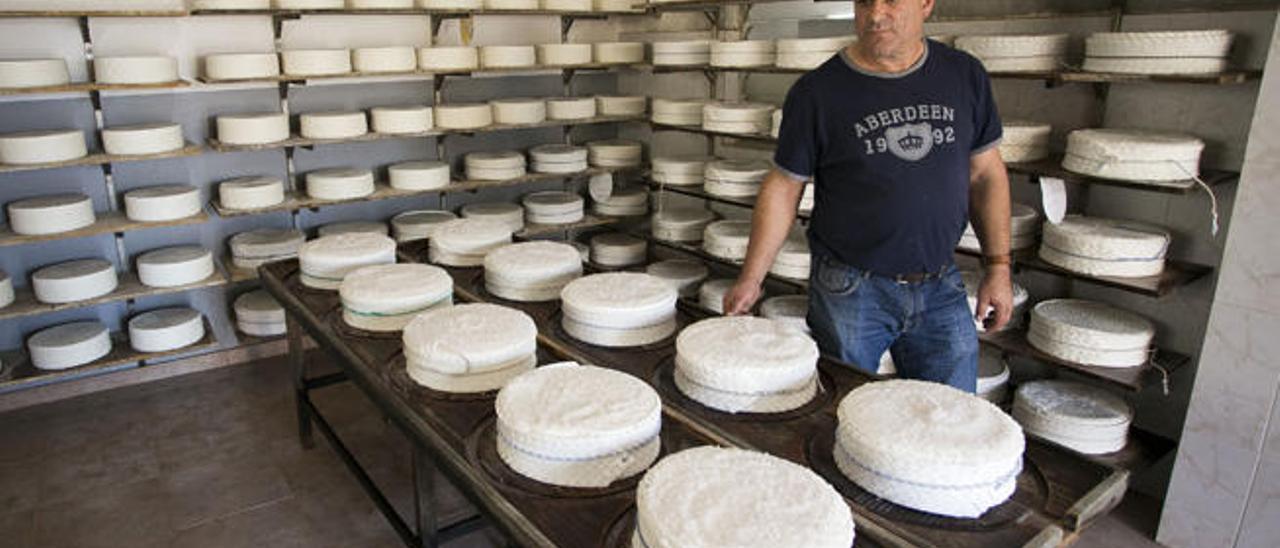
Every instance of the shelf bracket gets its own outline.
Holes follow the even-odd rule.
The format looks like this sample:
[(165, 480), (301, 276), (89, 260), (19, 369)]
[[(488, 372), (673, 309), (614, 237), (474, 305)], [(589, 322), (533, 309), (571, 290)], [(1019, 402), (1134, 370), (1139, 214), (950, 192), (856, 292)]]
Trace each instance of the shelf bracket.
[(569, 34), (576, 21), (575, 17), (571, 15), (566, 15), (561, 17), (560, 26), (560, 35), (562, 43), (567, 43), (568, 41)]

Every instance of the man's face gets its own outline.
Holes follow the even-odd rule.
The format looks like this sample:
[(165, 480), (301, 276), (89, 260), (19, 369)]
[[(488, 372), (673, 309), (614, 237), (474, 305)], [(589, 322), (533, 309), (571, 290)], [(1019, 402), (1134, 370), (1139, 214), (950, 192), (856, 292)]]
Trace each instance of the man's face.
[(933, 9), (934, 0), (854, 0), (855, 14), (855, 28), (860, 46), (865, 52), (877, 57), (892, 56), (910, 45), (923, 39), (923, 23)]

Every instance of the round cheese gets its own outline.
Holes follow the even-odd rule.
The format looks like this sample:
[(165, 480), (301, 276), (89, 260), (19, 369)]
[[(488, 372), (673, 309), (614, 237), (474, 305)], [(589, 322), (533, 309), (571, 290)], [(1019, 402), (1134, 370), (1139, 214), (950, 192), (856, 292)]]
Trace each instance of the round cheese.
[(429, 239), (441, 223), (458, 218), (452, 212), (435, 210), (416, 210), (403, 212), (391, 218), (392, 232), (397, 242), (405, 242)]
[(31, 274), (31, 288), (37, 301), (50, 304), (59, 304), (76, 302), (96, 298), (110, 293), (118, 287), (117, 273), (111, 262), (103, 259), (82, 259), (59, 263), (39, 268)]
[(483, 0), (483, 5), (485, 9), (492, 10), (538, 10), (538, 0)]
[(213, 81), (246, 80), (272, 78), (278, 76), (280, 72), (279, 56), (275, 53), (240, 53), (236, 54), (222, 54), (208, 55), (203, 58), (205, 78)]
[(254, 114), (226, 115), (216, 116), (216, 127), (218, 140), (224, 145), (256, 145), (273, 143), (286, 140), (290, 137), (290, 132), (288, 116), (283, 113), (256, 113)]
[(703, 249), (709, 254), (716, 257), (731, 261), (739, 262), (745, 259), (752, 225), (750, 220), (720, 220), (708, 224), (703, 233)]
[(597, 167), (632, 167), (639, 166), (642, 162), (642, 144), (638, 141), (623, 139), (607, 139), (587, 142), (590, 164)]
[(222, 208), (234, 210), (250, 210), (270, 207), (283, 203), (285, 196), (285, 190), (283, 181), (273, 177), (251, 176), (233, 179), (222, 182), (218, 186), (219, 203)]
[(10, 202), (6, 207), (10, 229), (16, 234), (25, 235), (38, 235), (62, 233), (92, 225), (95, 221), (92, 199), (83, 194), (58, 194), (29, 198)]
[(762, 317), (772, 320), (796, 329), (804, 333), (810, 332), (807, 322), (808, 299), (807, 295), (784, 295), (767, 299), (760, 305), (760, 313)]
[(1012, 410), (1013, 416), (1028, 433), (1079, 453), (1091, 455), (1113, 453), (1127, 446), (1129, 427), (1133, 418), (1133, 410), (1123, 398), (1083, 383), (1058, 380), (1041, 380), (1022, 384), (1016, 392)]
[(1093, 58), (1224, 58), (1228, 56), (1234, 36), (1229, 31), (1218, 29), (1209, 30), (1136, 32), (1108, 32), (1091, 34), (1086, 40), (1086, 57)]
[(460, 46), (450, 46), (446, 47), (427, 47), (418, 49), (419, 68), (426, 71), (469, 71), (479, 67), (479, 51), (476, 47)]
[(139, 125), (106, 128), (102, 130), (102, 142), (104, 150), (107, 154), (120, 155), (134, 155), (157, 154), (182, 149), (185, 145), (181, 126), (177, 124), (145, 124)]
[(273, 0), (276, 9), (283, 10), (339, 10), (344, 8), (344, 0)]
[(319, 227), (316, 232), (318, 237), (340, 234), (365, 233), (384, 235), (388, 235), (389, 231), (387, 224), (379, 221), (346, 221), (325, 224)]
[(686, 156), (659, 156), (651, 158), (651, 178), (656, 182), (678, 186), (687, 186), (703, 184), (706, 164), (714, 158), (703, 156), (684, 155)]
[(32, 365), (41, 370), (63, 370), (91, 363), (111, 353), (112, 344), (107, 327), (99, 321), (78, 321), (58, 325), (38, 331), (26, 341)]
[(584, 199), (579, 195), (573, 193), (560, 191), (541, 191), (525, 195), (522, 200), (526, 221), (532, 224), (569, 224), (581, 221), (584, 216)]
[(592, 0), (541, 0), (540, 5), (541, 9), (548, 11), (567, 12), (589, 12), (593, 11)]
[(532, 67), (538, 63), (534, 46), (482, 46), (479, 51), (481, 67), (488, 69), (496, 69)]
[(647, 98), (643, 96), (613, 95), (599, 95), (595, 97), (596, 103), (596, 113), (600, 116), (642, 116), (646, 110)]
[(596, 104), (594, 99), (590, 97), (580, 98), (555, 98), (546, 100), (548, 118), (554, 120), (575, 120), (591, 118), (596, 116)]
[(511, 379), (533, 368), (536, 363), (537, 327), (528, 315), (518, 310), (493, 304), (462, 304), (455, 306), (433, 309), (419, 315), (405, 327), (402, 338), (408, 376), (420, 385), (439, 391), (473, 393), (499, 389)]
[(651, 120), (656, 123), (674, 125), (700, 126), (702, 122), (703, 108), (708, 101), (700, 99), (664, 99), (655, 97), (652, 101), (652, 111)]
[(525, 175), (525, 159), (522, 153), (511, 151), (499, 151), (497, 152), (477, 152), (469, 153), (464, 156), (464, 161), (467, 177), (473, 180), (503, 180), (516, 178)]
[(370, 110), (373, 131), (380, 134), (396, 135), (422, 133), (430, 131), (433, 126), (433, 110), (431, 106), (414, 106), (388, 107), (375, 107)]
[(774, 263), (770, 268), (770, 273), (779, 277), (796, 280), (805, 280), (809, 278), (812, 257), (807, 238), (804, 234), (793, 234), (785, 240), (776, 257)]
[(487, 254), (483, 261), (486, 290), (497, 297), (514, 301), (547, 301), (557, 299), (565, 285), (582, 275), (583, 269), (578, 250), (568, 244), (548, 241), (534, 241), (507, 245), (496, 249)]
[(142, 313), (130, 319), (128, 323), (129, 341), (134, 351), (151, 353), (173, 351), (199, 342), (205, 335), (204, 318), (198, 311), (190, 308), (163, 308)]
[(296, 257), (299, 249), (305, 240), (305, 235), (296, 230), (261, 228), (238, 233), (230, 238), (228, 244), (233, 257), (233, 264), (239, 268), (254, 268), (267, 263)]
[(246, 292), (237, 297), (233, 304), (237, 328), (244, 333), (255, 336), (265, 337), (283, 335), (287, 330), (286, 315), (283, 309), (267, 291), (260, 289)]
[(645, 269), (645, 273), (654, 276), (671, 284), (681, 297), (691, 297), (696, 296), (699, 286), (709, 275), (709, 270), (706, 265), (698, 261), (679, 259), (671, 259), (649, 264)]
[(699, 305), (704, 308), (719, 314), (723, 314), (723, 298), (736, 281), (732, 279), (714, 279), (703, 283), (699, 288)]
[(299, 116), (301, 137), (311, 139), (344, 139), (356, 137), (366, 134), (368, 130), (366, 115), (361, 111), (348, 112), (342, 111), (328, 111), (303, 114)]
[(545, 121), (547, 117), (547, 103), (541, 99), (518, 98), (494, 100), (490, 102), (492, 113), (492, 118), (495, 123), (516, 125), (525, 124), (536, 124)]
[(576, 339), (599, 346), (612, 347), (640, 346), (657, 342), (670, 336), (676, 329), (675, 306), (678, 294), (667, 282), (647, 274), (624, 272), (591, 275), (580, 278), (566, 285), (561, 293), (562, 326), (568, 334)]
[(461, 130), (482, 128), (494, 124), (492, 109), (488, 103), (458, 103), (456, 104), (438, 105), (434, 107), (435, 124), (440, 128)]
[(706, 226), (715, 220), (715, 213), (702, 208), (686, 207), (672, 207), (660, 210), (653, 215), (651, 222), (651, 229), (654, 238), (665, 241), (684, 242), (697, 241), (702, 238)]
[(200, 246), (194, 245), (186, 245), (161, 248), (143, 253), (137, 257), (137, 274), (142, 284), (151, 287), (177, 287), (196, 283), (207, 279), (214, 275), (215, 270), (212, 252)]
[(644, 42), (601, 42), (592, 44), (594, 62), (598, 64), (623, 64), (642, 63), (644, 59)]
[(1200, 156), (1205, 146), (1203, 141), (1193, 136), (1175, 133), (1140, 130), (1086, 129), (1073, 131), (1069, 134), (1066, 152), (1062, 165), (1064, 169), (1097, 177), (1155, 184), (1185, 181), (1199, 175)]
[(414, 72), (417, 67), (417, 57), (415, 49), (409, 46), (382, 47), (356, 48), (351, 51), (351, 63), (355, 72), (364, 73), (393, 73)]
[(593, 263), (605, 267), (613, 267), (618, 268), (641, 264), (645, 261), (647, 254), (647, 241), (626, 234), (609, 232), (597, 235), (590, 239), (590, 256)]
[(192, 10), (206, 10), (210, 11), (227, 10), (265, 10), (270, 9), (270, 0), (193, 0), (192, 5)]
[(439, 307), (452, 305), (453, 280), (444, 270), (434, 266), (410, 263), (369, 266), (351, 272), (344, 278), (339, 288), (345, 324), (360, 329), (376, 332), (392, 332), (402, 330), (417, 314)]
[(203, 209), (199, 188), (189, 185), (172, 184), (146, 187), (126, 192), (123, 196), (126, 215), (130, 220), (144, 222), (158, 222), (189, 218), (201, 213)]
[(712, 66), (721, 67), (760, 67), (774, 65), (776, 58), (774, 42), (769, 40), (742, 40), (744, 41), (721, 42), (712, 42), (710, 60)]
[(97, 57), (93, 59), (93, 69), (95, 81), (105, 84), (160, 84), (174, 82), (179, 80), (178, 64), (176, 58), (161, 56), (114, 56), (110, 57)]
[(711, 50), (711, 41), (705, 40), (694, 40), (688, 41), (656, 42), (652, 43), (653, 53), (653, 65), (658, 66), (675, 66), (706, 65), (710, 64)]
[(614, 189), (606, 200), (596, 201), (594, 205), (594, 212), (600, 215), (624, 217), (629, 216), (644, 216), (648, 211), (649, 194), (647, 189), (638, 186), (618, 189)]
[(447, 187), (450, 183), (450, 170), (448, 164), (440, 161), (412, 161), (395, 164), (388, 167), (388, 171), (391, 187), (404, 190), (427, 190)]
[(1010, 163), (1039, 161), (1048, 157), (1051, 125), (1015, 120), (1003, 122), (1004, 135), (999, 145), (999, 149), (1003, 160)]
[(54, 59), (18, 59), (0, 60), (0, 88), (20, 89), (29, 88), (62, 86), (70, 83), (69, 71), (65, 59), (58, 58)]
[(0, 164), (24, 165), (63, 162), (87, 156), (88, 152), (84, 134), (78, 130), (51, 130), (14, 133), (0, 135)]
[(537, 63), (544, 66), (574, 66), (590, 64), (592, 60), (592, 46), (588, 44), (541, 44), (537, 46)]
[(288, 50), (280, 52), (284, 74), (292, 76), (325, 76), (344, 75), (352, 72), (351, 55), (347, 49), (311, 49), (307, 50)]
[(439, 224), (430, 235), (428, 253), (431, 263), (459, 267), (473, 267), (482, 265), (486, 254), (511, 242), (512, 238), (512, 231), (509, 225), (489, 220), (472, 218), (447, 221)]
[(1148, 363), (1151, 344), (1155, 334), (1155, 326), (1151, 321), (1135, 313), (1120, 309), (1104, 303), (1077, 299), (1054, 299), (1037, 303), (1032, 309), (1030, 325), (1027, 334), (1027, 341), (1033, 346), (1051, 356), (1065, 361), (1087, 365), (1117, 368), (1138, 367)]
[(1090, 275), (1124, 277), (1140, 277), (1157, 275), (1162, 272), (1171, 237), (1168, 231), (1155, 225), (1125, 220), (1094, 218), (1071, 215), (1059, 223), (1044, 224), (1040, 256), (1045, 261), (1071, 271)]
[(306, 190), (309, 197), (324, 200), (342, 200), (353, 199), (370, 195), (375, 191), (374, 175), (371, 170), (350, 168), (333, 168), (314, 171), (306, 174)]
[(304, 285), (311, 288), (337, 290), (347, 274), (364, 266), (396, 263), (396, 246), (395, 241), (384, 235), (366, 233), (356, 233), (325, 236), (305, 243), (298, 250), (301, 279)]
[(774, 107), (766, 104), (754, 103), (712, 102), (703, 106), (702, 125), (705, 130), (733, 133), (766, 134), (771, 130)]
[(816, 343), (805, 334), (787, 325), (767, 319), (745, 316), (706, 318), (682, 330), (676, 341), (676, 360), (675, 383), (683, 394), (709, 407), (730, 413), (747, 412), (767, 413), (787, 411), (807, 404), (816, 393), (818, 385), (816, 364), (819, 354)]
[(593, 11), (611, 13), (632, 13), (643, 12), (645, 9), (645, 4), (632, 0), (593, 0)]
[(588, 153), (586, 147), (556, 144), (534, 146), (529, 151), (532, 171), (540, 173), (574, 173), (588, 169), (588, 163), (587, 159)]
[(512, 232), (520, 231), (524, 225), (524, 209), (518, 204), (499, 202), (482, 202), (464, 205), (460, 209), (460, 215), (465, 218), (489, 221), (502, 225)]

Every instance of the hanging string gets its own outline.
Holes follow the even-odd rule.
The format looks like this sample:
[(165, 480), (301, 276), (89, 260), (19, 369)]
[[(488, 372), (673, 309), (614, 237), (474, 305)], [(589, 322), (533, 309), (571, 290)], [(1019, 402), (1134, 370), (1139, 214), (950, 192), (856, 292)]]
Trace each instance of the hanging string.
[(1216, 237), (1219, 231), (1219, 214), (1218, 203), (1216, 195), (1212, 189), (1208, 184), (1195, 174), (1186, 169), (1181, 163), (1171, 160), (1168, 161), (1172, 163), (1198, 184), (1208, 194), (1211, 205), (1211, 234)]

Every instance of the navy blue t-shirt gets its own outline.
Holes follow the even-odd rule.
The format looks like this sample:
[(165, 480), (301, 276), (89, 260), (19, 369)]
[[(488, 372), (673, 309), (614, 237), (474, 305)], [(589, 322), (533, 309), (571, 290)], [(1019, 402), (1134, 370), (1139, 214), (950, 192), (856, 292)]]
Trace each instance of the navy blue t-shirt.
[(954, 250), (967, 224), (970, 156), (997, 145), (1003, 132), (987, 75), (980, 62), (965, 53), (927, 39), (923, 58), (907, 72), (891, 74), (869, 73), (855, 66), (843, 51), (801, 78), (791, 88), (786, 99), (775, 158), (776, 165), (796, 179), (815, 178), (815, 204), (808, 234), (812, 249), (857, 268), (887, 275), (937, 271), (952, 262)]

